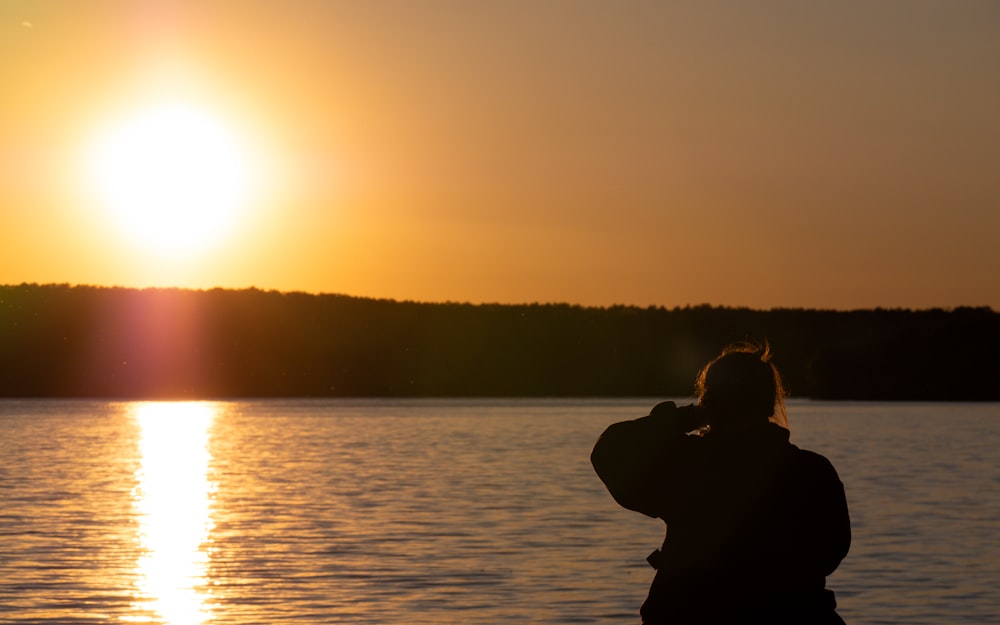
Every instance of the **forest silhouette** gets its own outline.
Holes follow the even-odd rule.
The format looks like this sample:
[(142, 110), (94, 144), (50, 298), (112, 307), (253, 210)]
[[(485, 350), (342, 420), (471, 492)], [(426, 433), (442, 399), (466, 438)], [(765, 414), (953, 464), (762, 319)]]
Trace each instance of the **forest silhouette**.
[(696, 371), (727, 343), (746, 339), (769, 340), (793, 398), (867, 400), (1000, 400), (1000, 314), (987, 307), (918, 310), (884, 309), (843, 311), (800, 309), (756, 310), (705, 305), (673, 308), (617, 306), (599, 308), (562, 304), (497, 304), (427, 303), (248, 289), (186, 290), (26, 284), (0, 286), (0, 397), (91, 397), (178, 399), (260, 397), (662, 397), (690, 396)]

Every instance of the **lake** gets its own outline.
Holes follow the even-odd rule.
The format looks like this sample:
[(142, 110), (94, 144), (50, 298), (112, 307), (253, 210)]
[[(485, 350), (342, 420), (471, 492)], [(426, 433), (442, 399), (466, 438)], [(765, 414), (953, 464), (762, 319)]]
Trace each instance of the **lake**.
[[(597, 436), (610, 422), (643, 416), (656, 400), (287, 400), (182, 403), (24, 400), (0, 400), (0, 623), (106, 623), (223, 624), (272, 623), (634, 623), (654, 571), (643, 560), (662, 541), (663, 523), (617, 507), (592, 471), (588, 455)], [(829, 457), (846, 485), (854, 536), (851, 552), (829, 581), (847, 624), (1000, 623), (1000, 404), (835, 403), (791, 401), (788, 408), (793, 443)]]

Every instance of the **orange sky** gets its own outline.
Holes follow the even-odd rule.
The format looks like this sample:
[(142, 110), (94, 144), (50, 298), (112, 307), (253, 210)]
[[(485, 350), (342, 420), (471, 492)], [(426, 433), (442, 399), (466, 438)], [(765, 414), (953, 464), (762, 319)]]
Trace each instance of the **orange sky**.
[[(188, 2), (4, 0), (0, 8), (0, 283), (49, 282), (135, 286), (248, 287), (431, 301), (664, 305), (701, 304), (838, 308), (1000, 305), (1000, 5), (990, 0), (951, 2), (908, 0), (820, 3), (744, 2), (376, 0), (372, 2), (209, 0)], [(127, 231), (94, 190), (87, 148), (125, 120), (162, 101), (182, 102), (221, 119), (248, 157), (248, 195), (235, 220), (200, 249), (157, 254)]]

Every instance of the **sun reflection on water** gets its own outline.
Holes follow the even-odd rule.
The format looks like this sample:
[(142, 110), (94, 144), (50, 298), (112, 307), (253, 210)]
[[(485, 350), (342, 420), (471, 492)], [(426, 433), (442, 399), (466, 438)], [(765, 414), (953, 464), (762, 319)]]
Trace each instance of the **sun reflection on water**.
[(209, 554), (206, 550), (212, 528), (210, 502), (215, 486), (209, 477), (209, 429), (217, 411), (215, 405), (199, 402), (150, 402), (133, 405), (133, 414), (141, 433), (140, 443), (141, 465), (137, 473), (138, 483), (133, 499), (139, 524), (140, 556), (137, 563), (139, 612), (127, 620), (135, 622), (160, 622), (172, 625), (197, 625), (207, 622), (210, 616), (206, 575)]

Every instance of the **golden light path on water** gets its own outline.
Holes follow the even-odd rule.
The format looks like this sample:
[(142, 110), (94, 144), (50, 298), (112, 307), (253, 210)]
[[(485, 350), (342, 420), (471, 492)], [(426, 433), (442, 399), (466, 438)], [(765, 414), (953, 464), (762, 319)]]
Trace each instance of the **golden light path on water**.
[(133, 405), (133, 416), (140, 430), (140, 467), (137, 474), (138, 481), (133, 500), (139, 523), (140, 554), (137, 564), (137, 613), (122, 620), (134, 622), (159, 622), (171, 625), (200, 625), (210, 618), (209, 595), (206, 574), (209, 554), (206, 550), (212, 528), (210, 504), (215, 485), (209, 478), (209, 430), (217, 410), (213, 404), (198, 402), (150, 402)]

